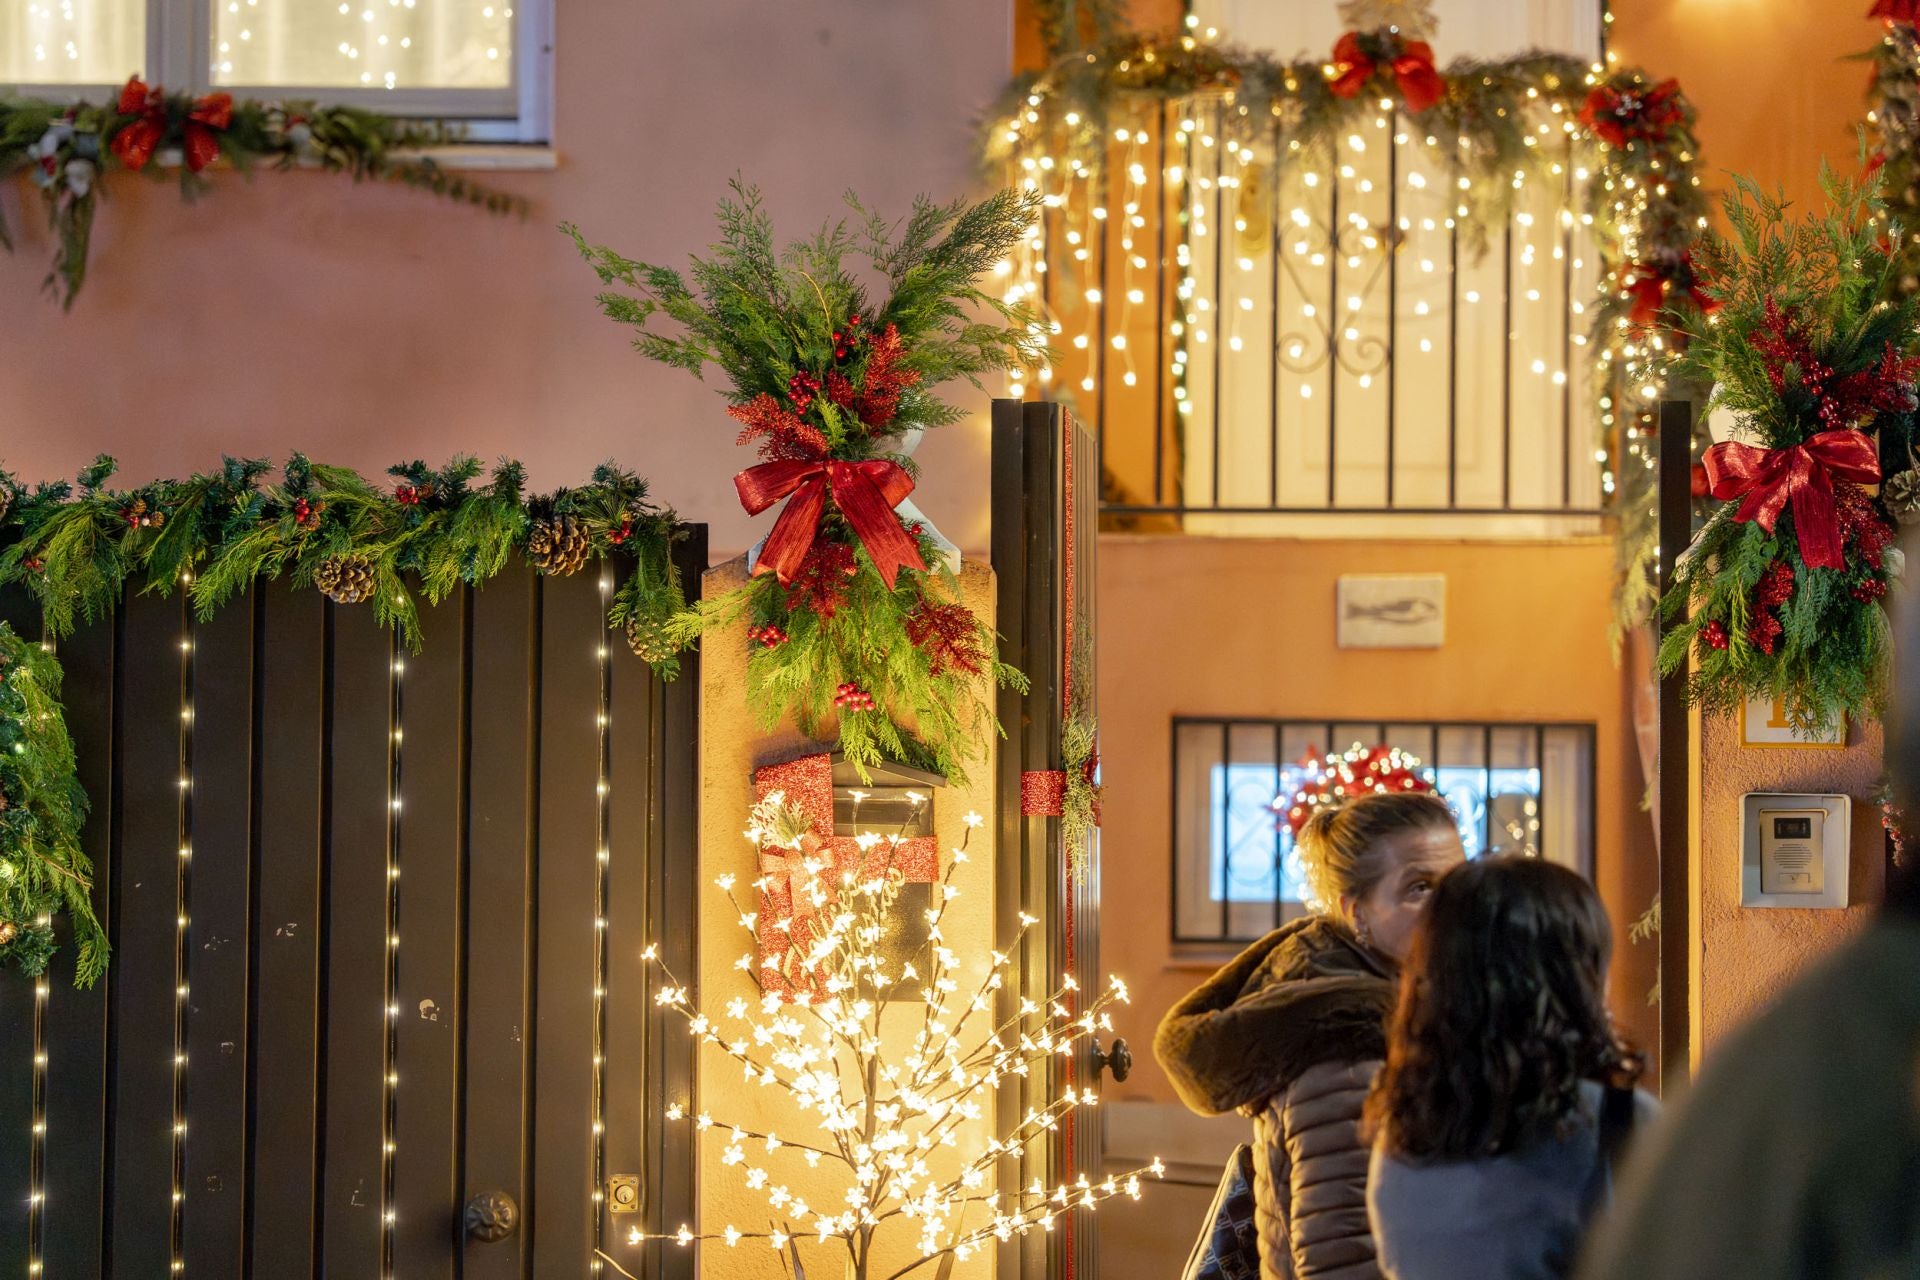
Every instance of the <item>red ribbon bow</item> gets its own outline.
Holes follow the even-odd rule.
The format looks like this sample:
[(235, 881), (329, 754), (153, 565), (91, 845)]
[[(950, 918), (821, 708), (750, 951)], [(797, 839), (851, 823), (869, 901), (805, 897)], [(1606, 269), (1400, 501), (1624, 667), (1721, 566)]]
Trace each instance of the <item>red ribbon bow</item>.
[(1920, 0), (1875, 0), (1867, 16), (1871, 19), (1880, 19), (1890, 24), (1913, 24), (1920, 23)]
[(918, 547), (892, 509), (915, 488), (911, 476), (895, 461), (876, 459), (856, 462), (837, 460), (784, 460), (762, 463), (738, 473), (734, 478), (738, 496), (749, 514), (758, 515), (786, 496), (793, 495), (777, 519), (754, 568), (755, 574), (773, 570), (783, 584), (793, 581), (817, 535), (826, 500), (830, 495), (891, 590), (900, 568), (927, 569)]
[(1704, 461), (1714, 498), (1724, 500), (1745, 496), (1733, 519), (1756, 522), (1771, 535), (1781, 512), (1791, 505), (1802, 558), (1810, 568), (1844, 568), (1843, 539), (1835, 512), (1833, 480), (1837, 478), (1863, 484), (1875, 483), (1882, 477), (1873, 442), (1861, 431), (1843, 428), (1818, 432), (1799, 445), (1781, 449), (1764, 449), (1738, 442), (1716, 443), (1705, 452)]
[(1624, 291), (1631, 300), (1629, 323), (1636, 328), (1645, 328), (1654, 324), (1665, 304), (1671, 288), (1684, 283), (1685, 294), (1692, 304), (1704, 314), (1710, 315), (1719, 309), (1720, 302), (1708, 294), (1700, 283), (1689, 254), (1671, 273), (1656, 265), (1637, 264), (1626, 269), (1623, 282)]
[[(1411, 112), (1419, 114), (1445, 97), (1445, 82), (1436, 71), (1431, 46), (1424, 41), (1410, 40), (1401, 43), (1400, 52), (1387, 63), (1394, 76), (1405, 107)], [(1337, 97), (1350, 98), (1358, 96), (1375, 73), (1378, 64), (1362, 48), (1358, 32), (1347, 32), (1336, 43), (1333, 54), (1335, 73), (1329, 88)]]
[[(130, 171), (145, 167), (167, 134), (168, 114), (163, 91), (149, 86), (136, 75), (123, 87), (116, 109), (121, 115), (138, 117), (114, 134), (109, 148)], [(190, 172), (199, 173), (219, 156), (218, 132), (228, 128), (232, 115), (232, 96), (225, 92), (214, 92), (197, 99), (190, 108), (182, 133), (183, 157)]]

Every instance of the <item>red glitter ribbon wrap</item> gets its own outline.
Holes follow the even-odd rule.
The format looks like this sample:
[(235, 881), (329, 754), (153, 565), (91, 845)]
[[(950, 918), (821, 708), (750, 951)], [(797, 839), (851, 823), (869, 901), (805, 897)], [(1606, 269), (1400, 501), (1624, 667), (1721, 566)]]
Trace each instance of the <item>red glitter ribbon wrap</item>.
[(760, 803), (776, 792), (805, 813), (812, 828), (799, 851), (763, 844), (759, 864), (766, 885), (761, 891), (757, 928), (761, 987), (790, 997), (798, 993), (782, 971), (782, 961), (792, 942), (792, 933), (780, 923), (810, 921), (816, 912), (803, 891), (815, 876), (803, 866), (807, 859), (823, 865), (817, 874), (831, 889), (843, 873), (877, 875), (890, 864), (909, 881), (931, 883), (939, 878), (937, 846), (934, 836), (906, 838), (891, 846), (884, 839), (863, 854), (854, 838), (835, 835), (832, 763), (827, 754), (814, 754), (783, 763), (765, 766), (755, 770), (755, 800)]
[(1057, 817), (1063, 815), (1067, 781), (1065, 770), (1035, 770), (1023, 772), (1021, 776), (1020, 794), (1021, 812), (1023, 816), (1046, 816)]

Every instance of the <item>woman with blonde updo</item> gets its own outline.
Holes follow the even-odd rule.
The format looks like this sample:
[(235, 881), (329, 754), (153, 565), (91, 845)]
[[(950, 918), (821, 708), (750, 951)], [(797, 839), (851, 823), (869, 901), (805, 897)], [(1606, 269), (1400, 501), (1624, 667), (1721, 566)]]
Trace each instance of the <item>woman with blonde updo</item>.
[(1186, 1105), (1207, 1116), (1237, 1110), (1254, 1118), (1253, 1167), (1261, 1280), (1375, 1280), (1380, 1275), (1367, 1215), (1366, 1188), (1370, 1146), (1361, 1136), (1364, 1101), (1385, 1053), (1385, 1026), (1394, 1004), (1398, 971), (1427, 897), (1441, 876), (1465, 858), (1455, 819), (1444, 800), (1426, 790), (1372, 794), (1313, 811), (1297, 834), (1297, 851), (1305, 870), (1314, 913), (1279, 928), (1248, 948), (1173, 1008), (1155, 1034), (1154, 1052)]

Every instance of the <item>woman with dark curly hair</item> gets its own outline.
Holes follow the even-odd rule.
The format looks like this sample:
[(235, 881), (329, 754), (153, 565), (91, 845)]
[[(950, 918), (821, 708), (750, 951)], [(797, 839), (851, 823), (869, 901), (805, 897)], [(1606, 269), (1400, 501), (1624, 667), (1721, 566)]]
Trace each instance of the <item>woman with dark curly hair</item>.
[(1612, 1158), (1628, 1130), (1657, 1110), (1652, 1097), (1631, 1087), (1640, 1063), (1616, 1038), (1605, 1001), (1612, 929), (1596, 891), (1576, 873), (1536, 858), (1498, 857), (1464, 865), (1440, 881), (1415, 932), (1390, 1030), (1387, 1061), (1366, 1103), (1374, 1142), (1368, 1204), (1384, 1276), (1392, 1280), (1557, 1280), (1571, 1274), (1587, 1221), (1610, 1198)]

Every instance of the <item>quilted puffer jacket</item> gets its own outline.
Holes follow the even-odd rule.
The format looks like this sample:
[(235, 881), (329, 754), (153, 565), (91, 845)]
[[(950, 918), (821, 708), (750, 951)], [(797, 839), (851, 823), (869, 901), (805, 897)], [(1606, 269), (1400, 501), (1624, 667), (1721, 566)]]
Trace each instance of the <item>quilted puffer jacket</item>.
[(1360, 1136), (1364, 1098), (1385, 1053), (1385, 1025), (1395, 997), (1393, 963), (1360, 943), (1342, 922), (1320, 916), (1285, 925), (1254, 944), (1170, 1010), (1155, 1035), (1154, 1052), (1186, 1106), (1207, 1116), (1238, 1110), (1254, 1120), (1254, 1162), (1262, 1280), (1379, 1280), (1367, 1215), (1365, 1186), (1371, 1148)]

